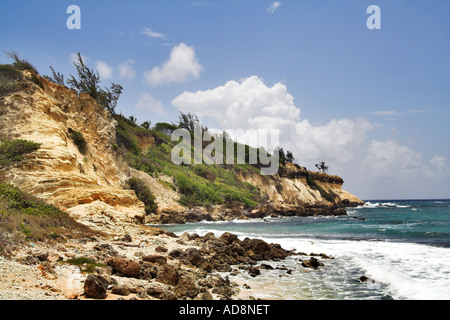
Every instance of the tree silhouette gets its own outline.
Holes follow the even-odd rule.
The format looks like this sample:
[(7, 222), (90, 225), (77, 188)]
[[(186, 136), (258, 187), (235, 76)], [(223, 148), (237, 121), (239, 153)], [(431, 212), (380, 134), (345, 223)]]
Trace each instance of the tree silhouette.
[(328, 166), (325, 165), (325, 161), (321, 161), (318, 163), (314, 165), (318, 168), (319, 172), (326, 173), (328, 172)]

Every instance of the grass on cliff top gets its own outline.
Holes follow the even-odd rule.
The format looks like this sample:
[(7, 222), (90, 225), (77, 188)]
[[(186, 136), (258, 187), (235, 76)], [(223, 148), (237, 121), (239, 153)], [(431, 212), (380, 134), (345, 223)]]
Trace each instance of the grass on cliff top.
[(46, 241), (64, 241), (69, 238), (77, 238), (93, 236), (99, 234), (72, 219), (68, 214), (51, 205), (28, 194), (23, 192), (11, 184), (0, 181), (0, 255), (4, 255), (8, 256), (14, 249), (17, 246), (27, 242)]
[[(171, 141), (170, 132), (178, 127), (165, 123), (158, 123), (151, 129), (146, 129), (137, 125), (132, 121), (120, 115), (113, 115), (118, 123), (116, 130), (116, 149), (122, 153), (131, 167), (145, 172), (156, 178), (161, 172), (172, 178), (173, 184), (181, 195), (180, 204), (187, 206), (202, 206), (210, 204), (223, 204), (236, 201), (241, 203), (248, 207), (255, 207), (261, 199), (259, 190), (254, 186), (237, 179), (236, 172), (241, 171), (257, 174), (260, 170), (248, 164), (220, 165), (215, 164), (211, 165), (202, 164), (190, 165), (183, 164), (179, 165), (174, 164), (171, 159), (171, 151), (178, 142)], [(139, 149), (139, 141), (145, 138), (150, 138), (154, 140), (154, 146), (150, 146), (145, 150)]]

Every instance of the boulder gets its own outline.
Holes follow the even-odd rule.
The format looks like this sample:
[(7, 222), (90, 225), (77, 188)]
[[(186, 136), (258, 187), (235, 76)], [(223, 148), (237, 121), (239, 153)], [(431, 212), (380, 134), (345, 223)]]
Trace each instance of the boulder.
[(248, 271), (248, 273), (251, 277), (255, 277), (261, 274), (260, 269), (256, 267), (252, 266), (251, 266)]
[(140, 272), (140, 267), (138, 263), (132, 260), (121, 258), (112, 257), (107, 260), (107, 264), (111, 266), (112, 267), (114, 271), (118, 272), (125, 276), (134, 277), (135, 277), (139, 276)]
[(166, 264), (161, 272), (159, 272), (156, 278), (156, 281), (166, 284), (176, 286), (180, 280), (181, 276), (177, 268), (169, 264)]
[(85, 281), (84, 288), (84, 293), (87, 297), (95, 299), (105, 299), (107, 296), (107, 289), (109, 284), (107, 280), (107, 279), (102, 276), (94, 274), (89, 274)]
[(113, 287), (112, 285), (111, 292), (114, 294), (125, 296), (127, 296), (131, 293), (131, 289), (128, 287), (124, 286), (114, 285)]
[(167, 258), (163, 256), (157, 255), (147, 255), (142, 257), (142, 260), (148, 262), (160, 264), (162, 265), (166, 263), (167, 262)]
[(237, 235), (233, 234), (229, 232), (226, 232), (222, 234), (219, 239), (224, 242), (228, 244), (230, 244), (237, 239)]
[(322, 263), (317, 259), (313, 257), (312, 257), (308, 260), (306, 260), (302, 261), (302, 266), (305, 267), (315, 269), (319, 267), (320, 266), (324, 266), (324, 264)]

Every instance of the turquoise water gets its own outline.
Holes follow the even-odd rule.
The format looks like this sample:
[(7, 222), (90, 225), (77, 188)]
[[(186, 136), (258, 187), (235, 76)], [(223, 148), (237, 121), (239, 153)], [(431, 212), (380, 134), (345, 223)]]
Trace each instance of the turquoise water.
[[(274, 299), (450, 299), (450, 200), (432, 200), (390, 201), (377, 200), (368, 202), (363, 206), (348, 209), (348, 216), (330, 217), (295, 217), (271, 218), (225, 222), (204, 222), (181, 225), (162, 225), (163, 229), (180, 234), (184, 232), (195, 232), (201, 235), (213, 231), (217, 236), (227, 231), (237, 234), (242, 239), (246, 237), (260, 238), (273, 243), (278, 243), (287, 249), (295, 249), (299, 252), (325, 253), (334, 257), (334, 260), (324, 260), (325, 267), (311, 272), (300, 266), (299, 260), (302, 256), (294, 256), (282, 262), (273, 263), (274, 266), (282, 265), (293, 270), (289, 276), (278, 270), (264, 270), (263, 274), (255, 279), (242, 274), (237, 276), (235, 282), (252, 282), (251, 288), (258, 291), (256, 296)], [(363, 275), (370, 277), (375, 282), (363, 283), (358, 280)]]

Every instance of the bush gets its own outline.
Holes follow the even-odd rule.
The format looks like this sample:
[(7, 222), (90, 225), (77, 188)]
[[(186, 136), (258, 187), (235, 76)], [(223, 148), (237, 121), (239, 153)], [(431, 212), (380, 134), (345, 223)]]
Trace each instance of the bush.
[(87, 151), (87, 143), (82, 133), (78, 131), (74, 131), (73, 129), (69, 128), (68, 127), (69, 135), (70, 137), (78, 149), (81, 154), (85, 154)]
[(0, 65), (0, 96), (3, 96), (15, 91), (16, 91), (17, 87), (16, 84), (23, 79), (22, 73), (11, 65), (3, 64), (4, 65)]
[(141, 151), (137, 143), (137, 139), (131, 134), (122, 128), (122, 127), (118, 126), (116, 129), (116, 142), (118, 146), (124, 148), (128, 151), (132, 152), (135, 155), (139, 155)]
[(4, 255), (8, 255), (13, 251), (16, 246), (25, 241), (41, 241), (46, 240), (53, 241), (58, 240), (60, 241), (68, 238), (92, 236), (95, 232), (74, 220), (66, 213), (51, 205), (28, 194), (23, 192), (13, 185), (4, 182), (0, 182), (0, 254)]
[(174, 130), (178, 129), (178, 127), (176, 125), (163, 122), (159, 122), (154, 126), (153, 130), (160, 132), (162, 132), (168, 135), (170, 135), (172, 134)]
[(138, 199), (144, 203), (145, 207), (145, 211), (147, 215), (156, 211), (157, 207), (157, 205), (155, 201), (156, 199), (155, 197), (150, 190), (145, 184), (142, 180), (136, 177), (131, 177), (127, 182), (129, 189), (134, 190)]
[(13, 65), (16, 69), (21, 70), (30, 70), (36, 74), (39, 74), (36, 68), (30, 63), (26, 60), (19, 57), (17, 52), (13, 51), (9, 52), (4, 51), (4, 52), (8, 58), (10, 58), (14, 60)]
[(70, 259), (63, 261), (59, 261), (62, 263), (66, 263), (72, 265), (79, 266), (82, 272), (87, 273), (94, 273), (96, 268), (99, 267), (106, 267), (106, 265), (101, 263), (96, 262), (93, 260), (89, 258), (85, 257), (80, 257), (76, 258)]
[(334, 202), (335, 201), (334, 197), (327, 192), (321, 187), (319, 186), (311, 175), (307, 175), (307, 184), (314, 189), (318, 190), (323, 198), (330, 202)]
[(0, 168), (8, 166), (12, 164), (23, 160), (23, 156), (39, 149), (42, 144), (30, 141), (21, 139), (17, 139), (12, 141), (0, 141)]
[(219, 204), (223, 203), (223, 201), (219, 194), (218, 195), (214, 189), (213, 184), (209, 183), (204, 183), (197, 181), (193, 178), (181, 173), (175, 176), (175, 183), (177, 186), (179, 192), (183, 195), (180, 199), (180, 204), (192, 206), (210, 204)]

